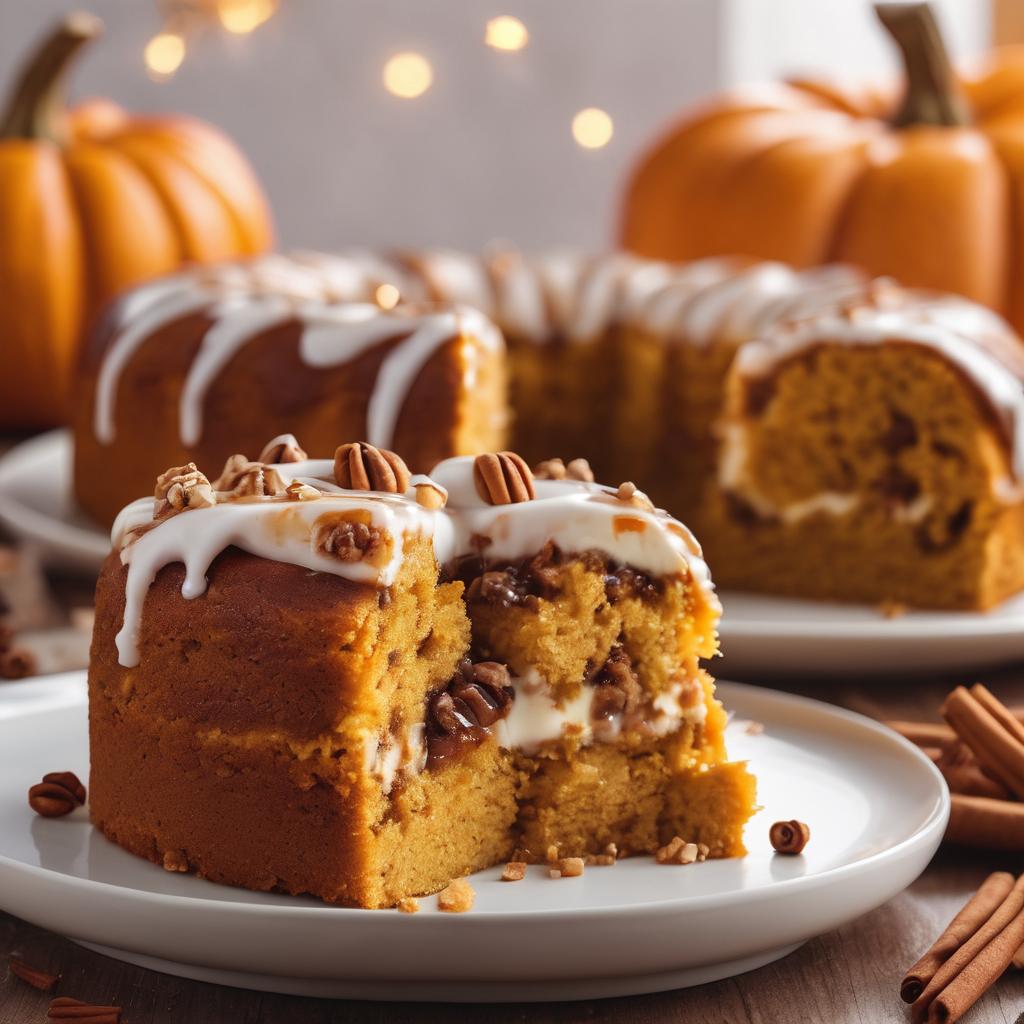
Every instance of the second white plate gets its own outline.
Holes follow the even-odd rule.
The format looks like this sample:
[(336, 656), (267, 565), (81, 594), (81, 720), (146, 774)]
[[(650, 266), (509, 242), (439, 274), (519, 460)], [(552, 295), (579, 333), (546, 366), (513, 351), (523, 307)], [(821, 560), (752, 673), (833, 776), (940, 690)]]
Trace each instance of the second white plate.
[(887, 619), (877, 607), (818, 602), (728, 591), (720, 594), (725, 611), (719, 630), (724, 661), (711, 665), (715, 674), (764, 678), (782, 675), (899, 675), (983, 670), (1024, 660), (1024, 593), (987, 612), (912, 611)]
[[(27, 787), (47, 771), (72, 769), (85, 778), (88, 760), (84, 673), (44, 681), (10, 684), (0, 691), (0, 908), (110, 954), (152, 968), (208, 981), (318, 996), (456, 1001), (577, 999), (660, 991), (727, 977), (778, 959), (809, 938), (864, 914), (904, 889), (924, 868), (940, 841), (949, 812), (948, 792), (937, 770), (918, 750), (876, 722), (822, 703), (753, 687), (722, 683), (720, 693), (735, 716), (728, 735), (731, 756), (748, 760), (758, 779), (760, 810), (747, 826), (747, 857), (682, 866), (657, 865), (651, 857), (625, 859), (610, 867), (588, 869), (582, 878), (551, 880), (539, 865), (521, 883), (501, 883), (498, 868), (473, 875), (477, 906), (461, 916), (441, 913), (430, 896), (417, 915), (338, 908), (307, 899), (228, 888), (164, 870), (121, 850), (93, 829), (83, 808), (63, 819), (38, 819), (26, 806)], [(809, 823), (812, 839), (801, 857), (774, 856), (766, 837), (771, 821), (796, 817)], [(762, 734), (748, 734), (743, 719), (762, 723)]]

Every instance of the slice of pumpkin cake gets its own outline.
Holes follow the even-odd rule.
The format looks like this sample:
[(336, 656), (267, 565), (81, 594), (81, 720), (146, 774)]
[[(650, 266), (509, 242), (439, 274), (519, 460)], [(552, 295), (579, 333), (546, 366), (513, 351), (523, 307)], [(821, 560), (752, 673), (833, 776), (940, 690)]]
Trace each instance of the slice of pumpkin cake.
[(699, 548), (685, 527), (655, 509), (629, 484), (615, 490), (593, 484), (580, 464), (545, 466), (541, 481), (512, 453), (447, 460), (429, 477), (411, 476), (399, 456), (364, 444), (342, 445), (333, 461), (304, 459), (293, 438), (278, 438), (265, 455), (295, 459), (272, 464), (233, 457), (212, 483), (191, 464), (161, 475), (154, 496), (127, 507), (113, 528), (114, 549), (100, 577), (90, 673), (91, 814), (109, 839), (166, 867), (253, 889), (308, 893), (346, 905), (380, 907), (441, 889), (452, 879), (510, 858), (517, 848), (534, 858), (602, 853), (610, 843), (632, 853), (651, 852), (677, 835), (719, 857), (739, 854), (755, 787), (743, 764), (726, 764), (722, 738), (725, 716), (699, 660), (715, 653), (718, 606)]
[(739, 350), (728, 380), (717, 477), (695, 519), (723, 585), (799, 596), (875, 602), (890, 600), (919, 607), (988, 608), (1024, 587), (1024, 359), (1019, 340), (998, 316), (967, 300), (904, 289), (890, 282), (876, 280), (834, 307), (778, 324)]

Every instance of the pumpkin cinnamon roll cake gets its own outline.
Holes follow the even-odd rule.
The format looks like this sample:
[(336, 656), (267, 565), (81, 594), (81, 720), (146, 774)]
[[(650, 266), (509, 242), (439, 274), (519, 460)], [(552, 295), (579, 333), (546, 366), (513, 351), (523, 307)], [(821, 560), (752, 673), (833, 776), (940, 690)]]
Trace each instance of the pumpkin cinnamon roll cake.
[(722, 738), (726, 717), (700, 660), (715, 654), (719, 606), (700, 550), (690, 533), (628, 483), (614, 489), (593, 483), (586, 463), (551, 460), (534, 472), (513, 452), (447, 459), (426, 476), (411, 475), (397, 454), (365, 444), (342, 445), (333, 460), (307, 460), (292, 437), (280, 437), (254, 462), (234, 455), (214, 481), (189, 464), (162, 474), (153, 497), (128, 505), (113, 527), (113, 550), (100, 577), (90, 672), (91, 814), (110, 840), (165, 867), (248, 888), (310, 894), (349, 906), (382, 907), (441, 889), (456, 877), (506, 860), (597, 855), (652, 852), (678, 837), (716, 858), (741, 854), (743, 825), (753, 810), (754, 782), (743, 764), (727, 762)]
[(967, 300), (900, 288), (892, 282), (874, 281), (843, 302), (777, 324), (739, 350), (727, 380), (718, 462), (695, 520), (722, 585), (800, 596), (870, 601), (890, 600), (919, 607), (988, 608), (1024, 587), (1024, 350), (1019, 339), (997, 315)]

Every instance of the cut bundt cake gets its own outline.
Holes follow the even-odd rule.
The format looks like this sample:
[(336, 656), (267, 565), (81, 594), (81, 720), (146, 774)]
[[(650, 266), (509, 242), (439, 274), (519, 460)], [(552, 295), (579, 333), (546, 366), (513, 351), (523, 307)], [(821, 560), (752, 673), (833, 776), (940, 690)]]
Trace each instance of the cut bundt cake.
[(987, 608), (1024, 587), (1024, 462), (1024, 347), (997, 315), (966, 300), (911, 291), (876, 281), (854, 298), (817, 314), (780, 324), (739, 350), (728, 383), (717, 472), (695, 519), (721, 584), (800, 596), (876, 602), (890, 600), (920, 607)]
[[(693, 525), (713, 551), (718, 579), (728, 586), (802, 596), (957, 608), (987, 606), (1024, 586), (1015, 541), (1021, 494), (1016, 473), (1001, 466), (1018, 442), (1004, 422), (1021, 398), (1020, 342), (997, 317), (959, 298), (907, 293), (841, 265), (798, 271), (778, 263), (725, 258), (673, 265), (617, 254), (554, 252), (533, 255), (497, 248), (479, 255), (434, 251), (276, 257), (189, 273), (132, 292), (107, 316), (88, 347), (76, 433), (76, 494), (86, 511), (107, 520), (167, 464), (214, 465), (293, 423), (321, 449), (342, 433), (402, 451), (418, 472), (449, 456), (495, 449), (509, 429), (515, 447), (531, 465), (552, 450), (579, 452), (601, 479), (642, 478), (656, 504)], [(925, 415), (909, 394), (934, 405), (927, 415), (943, 429), (921, 431), (912, 442), (892, 442), (889, 424)], [(840, 337), (884, 341), (819, 355), (820, 344)], [(923, 360), (930, 370), (909, 389), (901, 385), (907, 365)], [(756, 429), (756, 465), (746, 471), (739, 446)], [(972, 420), (958, 419), (949, 410), (962, 407), (978, 412)], [(774, 396), (761, 407), (747, 393)], [(810, 354), (788, 359), (792, 347)]]
[(628, 484), (614, 490), (591, 483), (585, 464), (549, 462), (535, 475), (513, 453), (446, 459), (428, 477), (411, 475), (396, 454), (365, 444), (341, 446), (333, 462), (306, 460), (292, 437), (279, 437), (257, 463), (235, 455), (214, 482), (188, 464), (161, 475), (154, 496), (128, 505), (113, 527), (114, 548), (100, 577), (90, 670), (91, 812), (95, 824), (113, 841), (166, 867), (249, 888), (311, 894), (350, 906), (381, 907), (440, 889), (455, 877), (510, 859), (604, 855), (609, 843), (628, 853), (650, 852), (680, 836), (714, 858), (740, 854), (755, 787), (744, 765), (725, 761), (723, 710), (700, 660), (715, 654), (719, 606), (699, 549), (690, 533)]
[[(115, 303), (92, 332), (85, 346), (75, 413), (75, 494), (84, 511), (109, 524), (122, 506), (142, 492), (162, 466), (188, 463), (219, 465), (235, 451), (253, 450), (269, 436), (297, 429), (311, 442), (326, 449), (339, 436), (366, 436), (375, 444), (401, 448), (414, 470), (423, 471), (447, 456), (495, 447), (504, 441), (506, 406), (501, 333), (480, 312), (447, 304), (405, 304), (397, 310), (373, 274), (374, 265), (301, 254), (195, 268), (142, 286)], [(103, 467), (117, 464), (119, 471), (113, 478)]]

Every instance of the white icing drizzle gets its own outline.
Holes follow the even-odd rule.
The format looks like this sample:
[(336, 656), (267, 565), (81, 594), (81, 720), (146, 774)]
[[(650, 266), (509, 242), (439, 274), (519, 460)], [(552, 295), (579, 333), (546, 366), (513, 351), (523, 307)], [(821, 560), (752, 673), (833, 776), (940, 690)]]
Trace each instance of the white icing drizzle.
[[(294, 257), (270, 256), (244, 263), (229, 263), (155, 282), (136, 290), (114, 318), (114, 340), (100, 368), (93, 425), (97, 439), (107, 445), (115, 439), (114, 414), (118, 381), (131, 356), (149, 336), (186, 315), (203, 311), (213, 320), (189, 369), (179, 401), (179, 427), (182, 446), (192, 449), (202, 438), (204, 401), (209, 388), (243, 346), (267, 331), (295, 319), (300, 325), (299, 355), (310, 366), (332, 366), (350, 362), (368, 349), (398, 337), (403, 338), (384, 359), (369, 400), (367, 435), (373, 444), (388, 447), (406, 396), (422, 367), (445, 341), (470, 335), (493, 352), (504, 344), (499, 331), (482, 313), (469, 308), (435, 309), (418, 313), (408, 306), (387, 313), (375, 305), (352, 303), (353, 298), (367, 299), (378, 284), (396, 282), (407, 298), (411, 290), (399, 267), (366, 256), (332, 257), (303, 252)], [(473, 385), (479, 363), (467, 347), (464, 360), (467, 386)]]
[[(213, 507), (188, 510), (168, 517), (135, 536), (130, 532), (153, 522), (153, 498), (140, 499), (123, 510), (113, 526), (112, 541), (128, 568), (125, 617), (117, 639), (120, 662), (128, 667), (138, 661), (137, 639), (146, 592), (162, 566), (180, 561), (187, 570), (181, 594), (188, 600), (204, 594), (209, 567), (218, 554), (233, 545), (261, 557), (380, 586), (393, 584), (402, 561), (403, 537), (408, 533), (431, 537), (438, 562), (445, 565), (466, 554), (476, 553), (475, 537), (488, 536), (487, 559), (512, 562), (536, 553), (550, 540), (568, 552), (597, 550), (616, 562), (653, 575), (687, 577), (717, 615), (721, 610), (698, 545), (686, 528), (662, 511), (647, 511), (618, 501), (607, 487), (571, 481), (536, 481), (537, 499), (515, 505), (491, 506), (480, 500), (473, 484), (473, 458), (445, 459), (430, 476), (448, 495), (448, 505), (440, 511), (427, 510), (413, 501), (414, 487), (429, 478), (416, 477), (407, 496), (345, 490), (332, 483), (333, 463), (328, 460), (310, 460), (276, 466), (283, 480), (309, 482), (324, 494), (310, 501), (289, 501), (282, 497), (223, 502)], [(316, 522), (322, 514), (363, 510), (391, 542), (390, 557), (380, 565), (341, 561), (318, 551), (314, 544)]]

